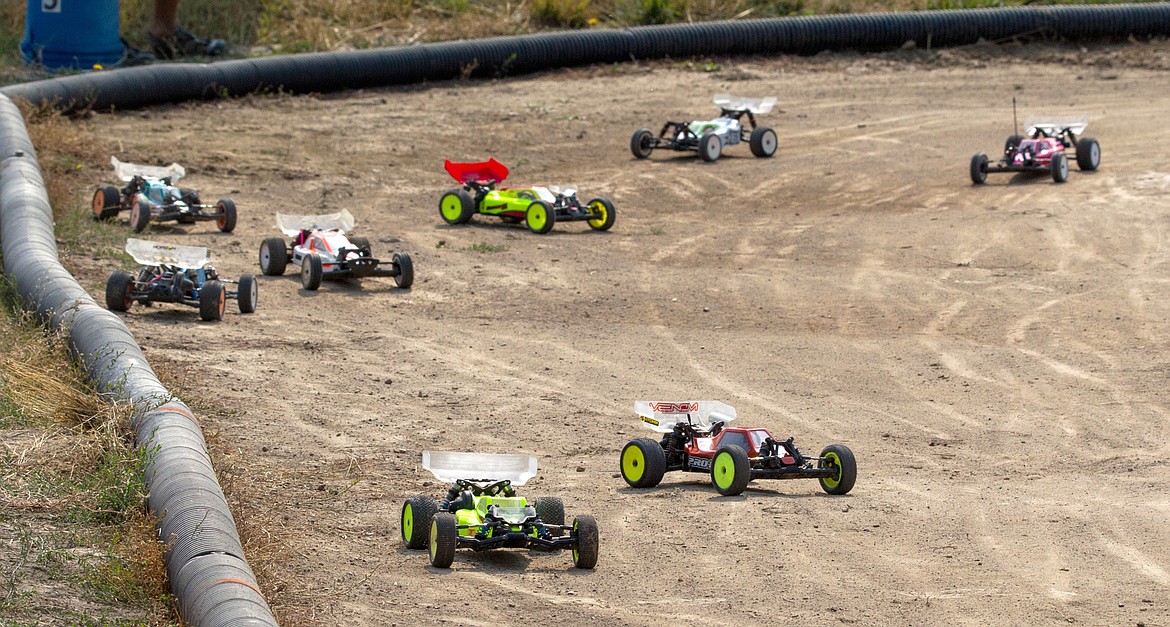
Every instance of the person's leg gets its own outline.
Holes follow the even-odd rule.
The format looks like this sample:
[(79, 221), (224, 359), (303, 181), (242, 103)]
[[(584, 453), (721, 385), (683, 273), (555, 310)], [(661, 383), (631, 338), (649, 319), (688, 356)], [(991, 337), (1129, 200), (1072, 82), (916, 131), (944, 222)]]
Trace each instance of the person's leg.
[(188, 56), (220, 56), (227, 47), (222, 39), (209, 39), (197, 36), (182, 28), (178, 22), (178, 10), (179, 0), (155, 0), (154, 5), (155, 10), (150, 26), (150, 37), (152, 52), (162, 58), (172, 59)]
[(178, 8), (179, 0), (155, 0), (153, 18), (150, 25), (150, 33), (155, 37), (160, 39), (174, 35), (178, 27)]

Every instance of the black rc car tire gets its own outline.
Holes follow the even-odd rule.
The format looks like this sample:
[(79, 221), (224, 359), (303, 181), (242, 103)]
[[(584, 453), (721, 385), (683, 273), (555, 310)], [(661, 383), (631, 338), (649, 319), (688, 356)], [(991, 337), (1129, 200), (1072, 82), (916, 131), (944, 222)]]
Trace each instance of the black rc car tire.
[(323, 277), (323, 264), (318, 253), (310, 253), (303, 258), (301, 272), (302, 285), (305, 290), (314, 291), (320, 288)]
[(585, 515), (575, 516), (572, 533), (575, 540), (573, 550), (573, 562), (575, 567), (581, 569), (593, 569), (597, 563), (599, 551), (599, 535), (597, 523), (593, 516)]
[[(537, 497), (534, 501), (533, 506), (541, 522), (550, 525), (565, 525), (565, 510), (563, 500), (557, 497)], [(551, 536), (558, 537), (562, 535), (562, 530), (558, 529), (549, 529)]]
[(430, 529), (429, 548), (429, 555), (432, 566), (439, 568), (448, 568), (452, 564), (457, 544), (457, 525), (455, 516), (448, 512), (439, 512), (434, 515)]
[(93, 215), (95, 221), (104, 221), (116, 217), (121, 209), (121, 199), (119, 191), (115, 187), (109, 186), (104, 186), (98, 188), (95, 192), (92, 202)]
[[(660, 443), (648, 438), (639, 438), (629, 441), (623, 448), (619, 462), (622, 476), (629, 486), (636, 488), (649, 488), (657, 486), (663, 478), (667, 466), (665, 454)], [(633, 477), (629, 474), (641, 469), (641, 474)]]
[(1063, 183), (1067, 180), (1069, 171), (1067, 155), (1063, 152), (1053, 155), (1050, 165), (1052, 178), (1057, 183)]
[(220, 281), (212, 280), (205, 283), (199, 291), (199, 304), (200, 318), (204, 321), (217, 321), (222, 320), (226, 305), (226, 289)]
[(616, 219), (616, 210), (613, 204), (609, 199), (602, 197), (598, 197), (590, 200), (586, 205), (592, 208), (595, 203), (599, 204), (604, 212), (604, 215), (601, 220), (588, 220), (587, 222), (591, 229), (598, 231), (606, 231), (613, 227)]
[(987, 175), (988, 157), (982, 153), (978, 153), (973, 156), (970, 163), (970, 177), (974, 185), (981, 185), (986, 181)]
[(408, 289), (412, 286), (414, 279), (414, 273), (412, 260), (409, 254), (404, 252), (395, 252), (392, 257), (392, 262), (398, 273), (394, 277), (396, 285), (401, 289)]
[(432, 497), (423, 495), (409, 497), (403, 504), (400, 517), (400, 533), (404, 546), (409, 549), (418, 550), (427, 548), (432, 521), (438, 508), (436, 501)]
[[(537, 234), (546, 234), (552, 230), (556, 221), (556, 214), (552, 205), (547, 202), (538, 200), (530, 204), (526, 212), (525, 222), (530, 231)], [(541, 214), (540, 209), (543, 209), (544, 220), (542, 224), (538, 218)], [(539, 210), (534, 212), (534, 208)]]
[(240, 276), (237, 287), (237, 296), (238, 306), (240, 313), (245, 314), (254, 313), (256, 309), (258, 298), (258, 286), (254, 275), (246, 274)]
[[(442, 218), (447, 224), (454, 225), (464, 224), (470, 221), (476, 210), (475, 202), (467, 191), (461, 188), (457, 188), (445, 193), (440, 199), (439, 204), (440, 214)], [(458, 212), (454, 214), (444, 210), (444, 205), (455, 202), (459, 203), (450, 208), (458, 207)]]
[[(822, 488), (827, 494), (840, 495), (846, 494), (854, 487), (857, 477), (857, 467), (855, 458), (852, 452), (846, 445), (834, 444), (824, 448), (820, 455), (822, 459), (827, 457), (836, 459), (839, 465), (840, 471), (835, 479), (827, 481), (824, 477), (819, 480)], [(823, 468), (827, 465), (823, 461), (818, 463), (818, 467)]]
[(123, 271), (115, 271), (108, 277), (105, 295), (107, 309), (114, 311), (124, 312), (129, 310), (134, 301), (132, 297), (135, 285), (135, 277), (130, 273)]
[(1076, 156), (1078, 167), (1081, 171), (1097, 171), (1100, 161), (1100, 150), (1099, 143), (1094, 138), (1081, 138), (1076, 145)]
[[(742, 493), (746, 488), (751, 479), (751, 464), (747, 453), (742, 447), (735, 445), (728, 445), (718, 449), (712, 459), (711, 474), (711, 483), (722, 496), (733, 496)], [(730, 480), (725, 486), (721, 486), (720, 482), (730, 470)], [(720, 465), (723, 457), (729, 457), (730, 467)]]
[(131, 210), (130, 221), (132, 229), (137, 233), (144, 231), (151, 222), (152, 215), (151, 206), (146, 200), (138, 199), (135, 202)]
[(638, 159), (645, 159), (649, 157), (653, 150), (652, 140), (653, 138), (651, 131), (644, 129), (640, 129), (633, 134), (631, 139), (630, 146), (632, 154)]
[(217, 226), (220, 231), (226, 233), (232, 232), (236, 226), (237, 220), (237, 210), (234, 202), (229, 198), (220, 198), (216, 205), (217, 212), (222, 214), (217, 220)]
[(701, 158), (706, 162), (714, 162), (720, 157), (722, 148), (722, 142), (718, 135), (713, 133), (709, 133), (699, 137), (698, 151)]
[(283, 275), (288, 263), (288, 250), (283, 239), (278, 237), (263, 239), (259, 253), (259, 264), (263, 274), (267, 276), (278, 276)]
[(769, 158), (773, 156), (777, 150), (778, 142), (777, 135), (773, 129), (766, 127), (760, 127), (753, 130), (750, 136), (750, 148), (753, 155), (759, 158)]
[(350, 244), (358, 249), (361, 255), (367, 257), (372, 256), (372, 249), (368, 238), (362, 237), (349, 237)]

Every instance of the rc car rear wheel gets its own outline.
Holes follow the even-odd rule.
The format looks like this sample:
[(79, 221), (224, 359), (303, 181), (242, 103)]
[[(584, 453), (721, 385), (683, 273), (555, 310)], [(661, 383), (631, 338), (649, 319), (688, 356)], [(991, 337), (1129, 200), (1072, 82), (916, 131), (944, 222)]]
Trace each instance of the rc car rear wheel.
[(753, 130), (750, 137), (750, 147), (753, 155), (760, 158), (769, 158), (773, 156), (776, 151), (778, 143), (776, 134), (773, 129), (766, 127), (760, 127)]
[(150, 222), (152, 217), (151, 206), (146, 200), (137, 199), (131, 209), (130, 223), (133, 230), (137, 233), (139, 233), (146, 229)]
[(985, 154), (980, 153), (973, 156), (970, 163), (970, 176), (973, 183), (977, 185), (982, 184), (986, 181), (987, 176), (988, 158)]
[(551, 231), (555, 224), (556, 218), (555, 211), (550, 204), (544, 201), (535, 201), (528, 206), (525, 219), (526, 224), (530, 231), (539, 234), (546, 234)]
[(599, 197), (590, 200), (587, 205), (596, 217), (587, 221), (589, 225), (593, 230), (606, 231), (612, 227), (616, 219), (616, 211), (611, 201), (603, 197)]
[(666, 461), (665, 454), (660, 443), (649, 438), (638, 438), (628, 442), (621, 452), (620, 465), (622, 477), (633, 488), (648, 488), (656, 486), (661, 482), (666, 470)]
[(201, 319), (205, 321), (217, 321), (222, 320), (225, 311), (226, 303), (226, 291), (224, 285), (218, 281), (214, 280), (205, 282), (199, 291), (199, 307)]
[(630, 144), (631, 151), (634, 156), (639, 159), (645, 159), (649, 157), (653, 150), (653, 136), (650, 130), (640, 129), (633, 134)]
[(1050, 166), (1053, 180), (1057, 183), (1062, 183), (1068, 180), (1069, 167), (1066, 153), (1058, 153), (1052, 156)]
[(748, 455), (742, 447), (735, 445), (728, 445), (719, 449), (712, 458), (711, 477), (712, 483), (719, 493), (725, 496), (738, 495), (745, 490), (751, 478), (751, 467)]
[(128, 311), (133, 303), (133, 293), (135, 286), (135, 276), (125, 271), (115, 271), (108, 277), (106, 289), (106, 305), (109, 310), (123, 312)]
[(834, 444), (825, 448), (821, 453), (821, 460), (818, 464), (819, 468), (833, 468), (837, 470), (837, 474), (832, 477), (820, 477), (821, 488), (827, 493), (835, 495), (842, 495), (848, 493), (855, 484), (857, 473), (857, 468), (854, 455), (846, 445)]
[(718, 135), (712, 133), (708, 133), (699, 139), (698, 151), (701, 158), (707, 162), (714, 162), (720, 157), (722, 148), (722, 142)]
[(466, 190), (460, 188), (449, 191), (442, 196), (439, 203), (440, 214), (445, 222), (452, 225), (464, 224), (470, 221), (475, 211), (475, 202)]
[(432, 497), (423, 495), (409, 497), (403, 504), (400, 521), (401, 537), (405, 548), (418, 550), (427, 548), (429, 531), (437, 509), (437, 503)]
[(1011, 135), (1006, 139), (1004, 147), (1004, 154), (1007, 155), (1014, 151), (1019, 145), (1023, 138), (1021, 135)]
[(429, 546), (429, 555), (432, 566), (439, 568), (448, 568), (453, 561), (457, 542), (457, 523), (454, 515), (447, 512), (438, 512), (433, 517), (430, 531)]
[(258, 286), (255, 277), (249, 274), (245, 274), (240, 277), (238, 283), (237, 300), (240, 313), (246, 314), (255, 312), (258, 299)]
[(372, 249), (368, 238), (362, 237), (349, 237), (350, 244), (358, 249), (362, 256), (372, 256)]
[(392, 262), (398, 273), (394, 278), (397, 286), (402, 289), (408, 289), (412, 286), (414, 278), (414, 273), (412, 260), (408, 253), (402, 252), (395, 252), (392, 257)]
[(102, 221), (116, 217), (120, 210), (121, 201), (119, 192), (115, 187), (109, 186), (100, 187), (96, 190), (92, 200), (92, 207), (95, 221)]
[(278, 237), (267, 238), (262, 242), (259, 253), (259, 263), (263, 274), (267, 276), (278, 276), (284, 274), (288, 261), (288, 250), (283, 239)]
[(1094, 171), (1098, 169), (1100, 161), (1100, 150), (1099, 143), (1094, 138), (1082, 138), (1077, 142), (1076, 149), (1076, 157), (1079, 169), (1083, 171)]
[(226, 233), (232, 232), (236, 226), (237, 220), (237, 210), (234, 202), (229, 198), (220, 198), (216, 205), (217, 213), (221, 214), (217, 221), (217, 226), (220, 231)]
[[(548, 525), (565, 525), (565, 513), (563, 500), (557, 497), (537, 497), (533, 504), (538, 517), (544, 523)], [(562, 536), (562, 530), (558, 529), (548, 530), (552, 536), (557, 537)]]
[(310, 253), (304, 257), (302, 261), (301, 276), (303, 288), (310, 291), (315, 291), (320, 287), (323, 276), (323, 265), (319, 254), (315, 253)]
[(597, 523), (593, 516), (582, 515), (575, 518), (572, 531), (575, 541), (573, 547), (573, 562), (575, 567), (581, 569), (593, 569), (597, 564), (599, 549), (599, 535)]

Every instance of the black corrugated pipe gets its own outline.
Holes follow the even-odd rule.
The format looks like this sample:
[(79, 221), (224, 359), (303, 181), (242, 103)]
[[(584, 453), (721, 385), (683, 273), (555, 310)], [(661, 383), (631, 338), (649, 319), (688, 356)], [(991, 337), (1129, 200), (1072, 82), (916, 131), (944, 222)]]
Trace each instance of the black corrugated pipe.
[(910, 40), (939, 47), (1023, 37), (1046, 37), (1070, 42), (1170, 35), (1170, 3), (1128, 5), (1035, 7), (800, 17), (561, 32), (368, 50), (241, 59), (210, 64), (167, 64), (84, 74), (0, 88), (0, 228), (6, 272), (15, 279), (19, 293), (47, 323), (70, 331), (70, 345), (101, 391), (134, 402), (137, 445), (155, 451), (146, 471), (149, 509), (160, 517), (160, 535), (168, 544), (167, 567), (183, 620), (191, 625), (275, 625), (275, 621), (246, 562), (235, 525), (213, 471), (199, 424), (188, 408), (161, 386), (124, 323), (95, 303), (58, 262), (51, 213), (33, 149), (19, 113), (9, 98), (52, 103), (68, 113), (88, 107), (126, 109), (164, 103), (247, 94), (261, 89), (318, 92), (452, 79), (459, 76), (492, 77), (584, 64), (699, 55), (807, 53), (839, 49), (870, 50), (897, 47)]

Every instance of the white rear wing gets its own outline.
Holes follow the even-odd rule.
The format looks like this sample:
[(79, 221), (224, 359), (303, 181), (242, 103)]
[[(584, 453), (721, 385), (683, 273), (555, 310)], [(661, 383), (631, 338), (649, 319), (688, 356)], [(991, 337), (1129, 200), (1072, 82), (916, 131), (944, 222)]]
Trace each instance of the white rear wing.
[(768, 97), (761, 99), (757, 99), (734, 96), (727, 94), (719, 94), (714, 96), (713, 102), (723, 110), (738, 111), (746, 110), (754, 114), (765, 114), (770, 112), (773, 108), (777, 100), (775, 97)]
[(130, 238), (126, 240), (125, 250), (138, 263), (144, 265), (172, 265), (187, 269), (200, 269), (210, 261), (210, 254), (207, 248), (166, 244)]
[(701, 430), (706, 430), (716, 422), (723, 422), (726, 426), (736, 419), (736, 412), (734, 408), (721, 402), (714, 401), (635, 401), (634, 411), (639, 415), (642, 424), (654, 431), (663, 433), (672, 432), (674, 424), (687, 422), (689, 417), (690, 423)]
[(288, 237), (293, 237), (297, 235), (303, 230), (338, 230), (344, 233), (351, 231), (355, 224), (354, 216), (344, 209), (338, 213), (308, 216), (296, 215), (276, 214), (276, 223), (279, 229)]
[(173, 163), (166, 167), (156, 166), (151, 166), (121, 162), (115, 157), (111, 156), (110, 161), (114, 168), (116, 177), (125, 182), (132, 180), (136, 175), (146, 177), (160, 179), (169, 177), (173, 186), (185, 175), (185, 169), (177, 163)]
[(521, 486), (537, 475), (537, 460), (534, 456), (515, 454), (498, 454), (422, 451), (422, 466), (442, 482), (452, 483), (459, 480), (493, 482), (507, 480), (514, 486)]
[(1042, 130), (1050, 136), (1056, 135), (1067, 128), (1075, 135), (1079, 135), (1087, 128), (1088, 120), (1087, 116), (1048, 116), (1044, 117), (1030, 117), (1025, 120), (1026, 131), (1027, 135), (1033, 135), (1036, 130)]

